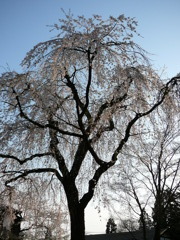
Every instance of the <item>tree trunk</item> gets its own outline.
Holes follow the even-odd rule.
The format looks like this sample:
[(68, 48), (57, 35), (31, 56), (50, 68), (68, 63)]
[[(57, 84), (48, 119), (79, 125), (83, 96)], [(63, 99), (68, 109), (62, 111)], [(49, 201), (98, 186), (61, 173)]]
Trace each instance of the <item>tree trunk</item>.
[(162, 195), (160, 189), (161, 189), (160, 180), (159, 178), (158, 188), (159, 190), (158, 189), (156, 199), (155, 214), (155, 229), (154, 236), (153, 240), (160, 240), (160, 233), (162, 229), (162, 223), (163, 219), (162, 221), (163, 216), (162, 211)]
[(66, 179), (63, 183), (65, 192), (66, 194), (69, 212), (70, 216), (71, 236), (71, 240), (85, 240), (85, 208), (79, 201), (79, 195), (74, 181), (71, 181), (71, 179)]
[(155, 229), (154, 236), (153, 240), (160, 240), (160, 227), (158, 223), (156, 227), (155, 225)]
[(85, 240), (85, 225), (84, 212), (84, 208), (81, 207), (79, 203), (78, 205), (71, 206), (69, 209), (71, 225), (71, 240)]
[(145, 220), (143, 218), (142, 222), (143, 220), (143, 236), (144, 240), (147, 240), (147, 233), (146, 228), (147, 230)]

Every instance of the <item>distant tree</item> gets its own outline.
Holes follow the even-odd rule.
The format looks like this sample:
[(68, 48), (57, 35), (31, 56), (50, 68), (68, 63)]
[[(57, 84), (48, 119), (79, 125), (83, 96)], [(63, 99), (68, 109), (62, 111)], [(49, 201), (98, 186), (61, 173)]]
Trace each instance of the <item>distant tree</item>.
[(106, 229), (106, 234), (116, 233), (117, 227), (117, 225), (115, 223), (113, 218), (109, 218), (107, 222)]
[(74, 19), (72, 15), (66, 15), (65, 19), (60, 19), (60, 25), (55, 24), (54, 28), (58, 31), (58, 35), (52, 39), (38, 44), (27, 54), (22, 64), (26, 69), (24, 73), (20, 74), (16, 72), (5, 72), (0, 78), (0, 142), (1, 150), (0, 177), (5, 179), (6, 185), (23, 184), (32, 176), (37, 175), (54, 182), (62, 186), (66, 195), (71, 224), (71, 240), (85, 240), (85, 232), (84, 213), (87, 205), (93, 197), (95, 189), (102, 176), (120, 160), (120, 154), (128, 142), (134, 141), (133, 137), (142, 134), (142, 125), (147, 125), (154, 114), (154, 121), (158, 119), (158, 113), (172, 112), (179, 82), (179, 78), (173, 78), (165, 82), (157, 75), (148, 62), (145, 51), (133, 41), (133, 34), (136, 34), (136, 21), (132, 18), (126, 18), (123, 14), (116, 18), (112, 17), (104, 21), (100, 16), (96, 15), (89, 19), (82, 16)]
[(138, 228), (137, 220), (133, 219), (127, 218), (125, 219), (121, 219), (119, 222), (118, 228), (118, 232), (130, 232), (130, 233), (139, 229)]

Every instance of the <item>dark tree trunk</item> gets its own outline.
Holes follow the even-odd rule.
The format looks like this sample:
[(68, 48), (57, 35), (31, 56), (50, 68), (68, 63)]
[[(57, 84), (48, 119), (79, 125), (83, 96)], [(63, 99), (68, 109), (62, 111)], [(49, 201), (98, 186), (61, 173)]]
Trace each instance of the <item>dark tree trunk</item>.
[(71, 240), (85, 240), (85, 207), (79, 202), (79, 198), (77, 189), (74, 182), (72, 181), (68, 181), (67, 178), (65, 182), (64, 180), (64, 191), (65, 189), (67, 199), (69, 212), (70, 216), (71, 236)]
[(144, 217), (142, 221), (143, 231), (143, 236), (144, 240), (147, 240), (147, 233), (146, 228), (147, 230), (145, 219), (144, 221)]
[(160, 233), (162, 229), (163, 223), (162, 225), (163, 220), (162, 207), (162, 194), (160, 190), (161, 189), (160, 182), (160, 178), (159, 180), (158, 189), (156, 198), (155, 211), (154, 217), (156, 218), (154, 220), (155, 224), (155, 228), (154, 239), (152, 240), (160, 240)]
[(72, 205), (69, 209), (71, 225), (71, 240), (85, 240), (85, 223), (84, 214), (84, 210), (81, 206), (77, 206), (80, 204), (73, 206)]
[(154, 237), (153, 240), (160, 240), (160, 227), (158, 223), (155, 227)]

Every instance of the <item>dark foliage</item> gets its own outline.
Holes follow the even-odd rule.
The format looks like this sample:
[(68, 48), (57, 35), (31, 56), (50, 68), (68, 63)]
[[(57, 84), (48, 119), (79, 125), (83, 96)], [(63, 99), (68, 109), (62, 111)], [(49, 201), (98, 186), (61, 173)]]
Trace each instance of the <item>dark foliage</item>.
[(117, 227), (117, 225), (115, 223), (113, 218), (109, 218), (108, 222), (107, 220), (106, 230), (106, 234), (116, 233)]
[[(161, 219), (160, 226), (161, 231), (167, 230), (166, 231), (166, 232), (172, 240), (179, 240), (180, 238), (180, 192), (173, 192), (172, 190), (168, 189), (162, 194), (161, 195), (161, 201), (156, 200), (155, 206), (153, 210), (153, 217), (155, 226), (155, 228), (158, 223), (158, 219)], [(160, 214), (160, 217), (157, 215)]]

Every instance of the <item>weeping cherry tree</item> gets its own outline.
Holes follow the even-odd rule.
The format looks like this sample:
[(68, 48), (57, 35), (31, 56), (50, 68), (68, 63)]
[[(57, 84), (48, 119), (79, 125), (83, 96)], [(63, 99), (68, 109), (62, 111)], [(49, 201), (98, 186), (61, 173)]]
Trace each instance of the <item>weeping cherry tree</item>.
[(71, 226), (71, 240), (85, 240), (85, 221), (84, 210), (92, 198), (99, 183), (106, 172), (121, 160), (119, 155), (127, 143), (133, 141), (133, 136), (142, 134), (141, 125), (148, 123), (149, 118), (164, 111), (165, 105), (169, 112), (173, 109), (179, 79), (175, 77), (165, 82), (158, 76), (149, 63), (144, 50), (133, 41), (134, 35), (138, 35), (136, 31), (137, 22), (132, 18), (126, 18), (123, 14), (116, 18), (111, 16), (106, 21), (97, 15), (87, 19), (83, 15), (75, 18), (70, 14), (53, 26), (58, 33), (53, 39), (39, 43), (30, 50), (22, 62), (24, 73), (10, 72), (4, 72), (0, 78), (0, 144), (1, 148), (0, 153), (1, 160), (0, 165), (1, 176), (6, 182), (6, 186), (15, 186), (15, 183), (22, 184), (32, 176), (37, 174), (47, 179), (55, 181), (63, 187), (69, 211)]

